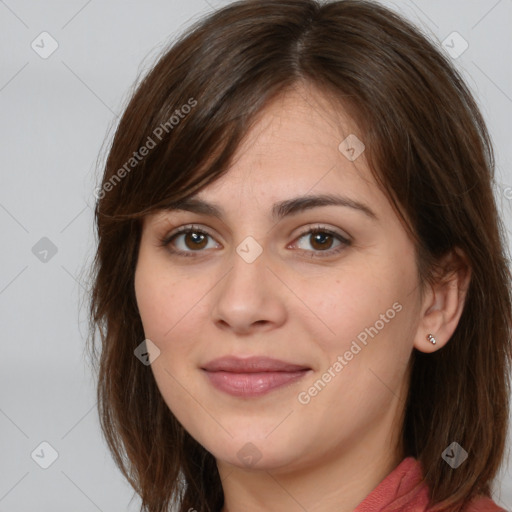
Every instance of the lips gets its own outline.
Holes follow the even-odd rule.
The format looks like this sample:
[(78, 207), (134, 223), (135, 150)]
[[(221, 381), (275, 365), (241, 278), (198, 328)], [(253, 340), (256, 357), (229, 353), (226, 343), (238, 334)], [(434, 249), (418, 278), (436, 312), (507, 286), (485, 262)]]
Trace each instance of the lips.
[(309, 367), (286, 362), (276, 359), (265, 357), (259, 357), (255, 356), (247, 358), (239, 358), (232, 356), (228, 356), (213, 360), (203, 366), (203, 369), (210, 371), (221, 371), (237, 373), (273, 372), (291, 372), (310, 369)]
[(303, 365), (295, 364), (271, 358), (254, 356), (249, 358), (238, 358), (231, 355), (213, 360), (206, 364), (202, 368), (210, 383), (217, 389), (234, 396), (243, 397), (251, 397), (260, 396), (285, 385), (290, 384), (302, 378), (312, 369)]

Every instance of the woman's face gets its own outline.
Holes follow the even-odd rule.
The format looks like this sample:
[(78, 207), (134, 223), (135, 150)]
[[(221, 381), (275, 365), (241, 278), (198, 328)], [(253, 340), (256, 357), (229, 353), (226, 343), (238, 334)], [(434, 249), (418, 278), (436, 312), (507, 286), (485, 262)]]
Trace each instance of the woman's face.
[[(401, 223), (368, 170), (355, 128), (345, 116), (335, 118), (319, 94), (302, 89), (300, 93), (289, 93), (272, 104), (249, 133), (229, 171), (194, 197), (215, 206), (220, 214), (182, 210), (162, 211), (145, 219), (135, 279), (136, 296), (145, 334), (160, 351), (150, 366), (164, 400), (184, 428), (216, 458), (220, 466), (228, 465), (285, 471), (343, 457), (371, 457), (394, 451), (407, 385), (407, 367), (419, 323), (420, 299), (414, 247)], [(321, 205), (296, 199), (304, 196), (328, 196), (339, 199), (341, 204)], [(211, 361), (226, 357), (239, 358), (232, 364)], [(190, 232), (175, 235), (177, 229), (191, 225)], [(262, 360), (243, 361), (248, 358), (270, 358), (281, 362)]]

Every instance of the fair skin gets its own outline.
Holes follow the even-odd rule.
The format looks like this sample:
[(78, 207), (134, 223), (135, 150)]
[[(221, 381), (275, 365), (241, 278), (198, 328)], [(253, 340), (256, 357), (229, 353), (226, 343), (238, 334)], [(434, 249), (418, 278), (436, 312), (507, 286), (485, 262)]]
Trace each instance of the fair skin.
[[(351, 512), (403, 458), (398, 436), (407, 388), (408, 364), (413, 348), (426, 352), (438, 351), (451, 338), (460, 317), (469, 274), (454, 274), (446, 285), (429, 286), (421, 298), (413, 243), (367, 167), (363, 153), (351, 162), (337, 147), (349, 133), (362, 137), (348, 117), (329, 115), (330, 109), (316, 90), (304, 88), (280, 97), (268, 107), (248, 134), (228, 172), (195, 196), (223, 209), (223, 218), (181, 210), (161, 211), (145, 218), (135, 278), (135, 291), (145, 334), (161, 351), (150, 367), (165, 401), (183, 427), (216, 458), (225, 496), (224, 512), (288, 511)], [(250, 356), (262, 355), (309, 367), (310, 371), (301, 379), (257, 397), (234, 397), (213, 387), (200, 368), (209, 361), (224, 355)], [(327, 205), (296, 212), (276, 220), (270, 216), (274, 203), (305, 195), (338, 194), (364, 204), (376, 217), (349, 206)], [(193, 235), (180, 234), (166, 247), (159, 244), (161, 239), (190, 223), (209, 233), (202, 244), (194, 246)], [(250, 235), (263, 250), (255, 260), (249, 263), (235, 249)], [(352, 357), (344, 355), (371, 325), (379, 331)], [(302, 234), (319, 225), (351, 241), (347, 244), (333, 236), (315, 241), (314, 234)], [(317, 392), (308, 390), (321, 378), (327, 384)], [(339, 355), (344, 359), (342, 371), (332, 369)], [(257, 453), (255, 465), (239, 455)], [(436, 335), (436, 346), (425, 339), (428, 332)], [(187, 252), (191, 257), (171, 253), (172, 248)], [(247, 442), (257, 447), (252, 453)], [(330, 379), (324, 375), (331, 368)]]

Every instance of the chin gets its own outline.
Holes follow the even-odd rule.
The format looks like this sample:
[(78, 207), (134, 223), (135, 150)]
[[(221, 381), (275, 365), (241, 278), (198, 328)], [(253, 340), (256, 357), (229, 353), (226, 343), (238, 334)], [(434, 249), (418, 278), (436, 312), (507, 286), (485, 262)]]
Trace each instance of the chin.
[(300, 448), (290, 437), (286, 431), (282, 431), (278, 436), (275, 431), (269, 435), (272, 429), (255, 427), (250, 428), (246, 425), (242, 428), (235, 430), (235, 425), (231, 424), (233, 432), (243, 431), (244, 435), (238, 434), (232, 438), (226, 434), (222, 439), (204, 439), (199, 441), (218, 461), (246, 470), (274, 470), (285, 467), (295, 467), (300, 465)]
[(262, 446), (261, 442), (246, 441), (241, 443), (241, 447), (227, 446), (215, 451), (213, 454), (218, 461), (234, 466), (238, 469), (252, 471), (263, 471), (274, 470), (295, 465), (297, 462), (297, 453), (288, 453), (277, 450), (270, 446)]

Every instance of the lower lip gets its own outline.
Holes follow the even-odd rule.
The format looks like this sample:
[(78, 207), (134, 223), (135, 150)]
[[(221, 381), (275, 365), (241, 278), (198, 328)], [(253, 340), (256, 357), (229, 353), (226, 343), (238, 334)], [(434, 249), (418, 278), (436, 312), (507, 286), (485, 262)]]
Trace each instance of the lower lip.
[(254, 397), (263, 395), (271, 391), (296, 381), (304, 377), (311, 370), (303, 370), (292, 372), (272, 372), (236, 373), (221, 371), (209, 372), (211, 371), (204, 371), (214, 387), (224, 392), (234, 396), (243, 397)]

